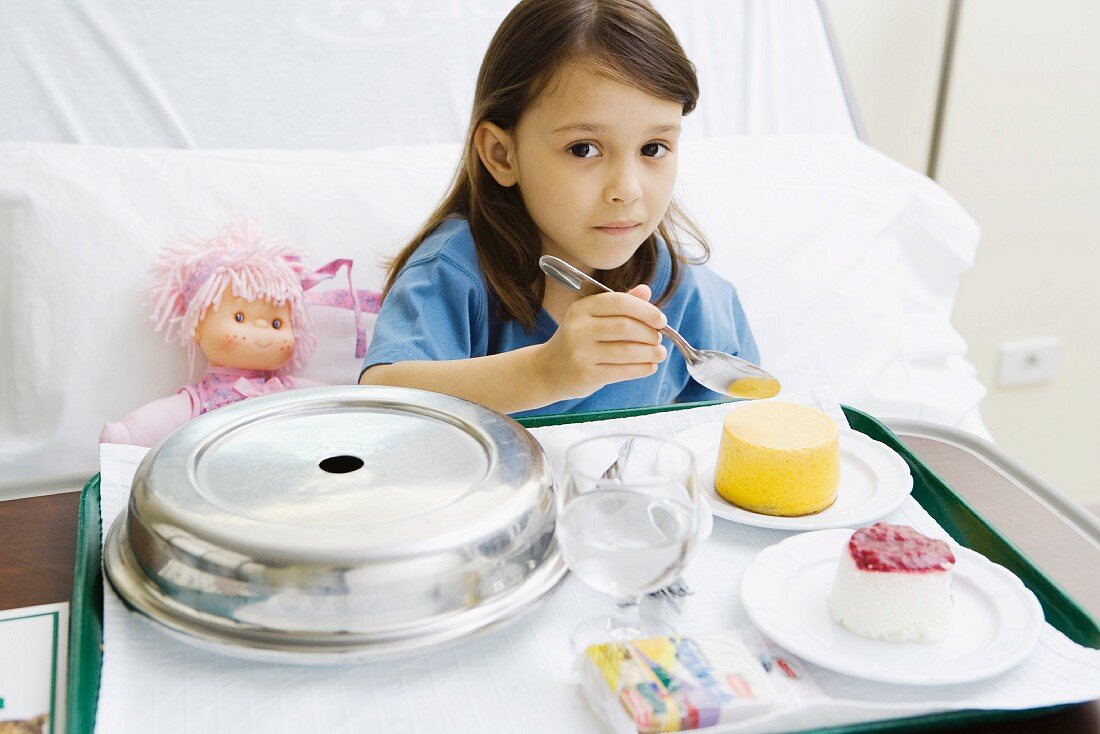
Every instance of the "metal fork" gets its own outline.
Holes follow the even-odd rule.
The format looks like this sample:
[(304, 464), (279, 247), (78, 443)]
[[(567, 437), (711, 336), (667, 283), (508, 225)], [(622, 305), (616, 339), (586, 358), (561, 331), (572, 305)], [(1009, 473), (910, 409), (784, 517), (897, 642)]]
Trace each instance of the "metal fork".
[[(694, 593), (680, 575), (668, 585), (648, 595), (652, 597), (662, 598), (671, 606), (676, 613), (680, 613), (680, 607), (677, 599), (690, 595)], [(621, 477), (621, 464), (625, 462), (632, 448), (633, 439), (629, 439), (623, 443), (615, 460), (600, 477), (600, 478), (615, 481)]]
[(621, 464), (625, 462), (632, 448), (634, 438), (630, 438), (621, 445), (617, 456), (615, 460), (600, 477), (606, 480), (618, 481), (621, 477)]

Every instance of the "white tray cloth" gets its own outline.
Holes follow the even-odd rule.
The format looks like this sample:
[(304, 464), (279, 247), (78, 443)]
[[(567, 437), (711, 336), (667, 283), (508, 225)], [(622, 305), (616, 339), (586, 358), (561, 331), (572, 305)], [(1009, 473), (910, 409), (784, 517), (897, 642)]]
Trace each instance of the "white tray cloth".
[[(202, 651), (166, 637), (126, 610), (108, 584), (104, 596), (104, 655), (96, 731), (100, 734), (135, 731), (224, 733), (251, 732), (440, 732), (601, 732), (601, 726), (575, 687), (568, 635), (577, 622), (611, 608), (611, 601), (571, 577), (535, 611), (501, 631), (425, 656), (397, 662), (341, 667), (308, 667), (254, 664)], [(1009, 672), (983, 682), (953, 687), (905, 687), (868, 682), (806, 665), (827, 696), (744, 724), (711, 728), (707, 732), (757, 731), (826, 726), (960, 709), (1020, 709), (1100, 699), (1100, 651), (1077, 646), (1048, 624), (1030, 658)], [(711, 537), (701, 545), (684, 577), (696, 594), (684, 600), (682, 615), (667, 617), (680, 631), (697, 633), (748, 625), (737, 592), (741, 573), (758, 550), (790, 534), (717, 520)], [(125, 507), (132, 477), (146, 449), (106, 444), (101, 449), (101, 510), (106, 527)], [(715, 406), (568, 427), (595, 435), (624, 430), (668, 436), (704, 421), (717, 419), (727, 407)], [(913, 499), (885, 519), (910, 525), (931, 537), (949, 537)], [(646, 600), (662, 613), (669, 613), (654, 600)], [(535, 429), (536, 436), (556, 430)]]

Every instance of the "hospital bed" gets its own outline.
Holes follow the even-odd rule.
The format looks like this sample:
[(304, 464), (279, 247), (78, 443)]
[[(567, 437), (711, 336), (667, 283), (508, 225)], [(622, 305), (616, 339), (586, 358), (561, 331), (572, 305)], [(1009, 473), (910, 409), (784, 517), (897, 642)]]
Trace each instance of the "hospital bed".
[[(0, 5), (0, 179), (0, 495), (15, 496), (78, 487), (97, 467), (96, 437), (101, 424), (174, 390), (188, 379), (185, 355), (153, 333), (140, 292), (158, 248), (184, 230), (212, 231), (237, 212), (256, 216), (267, 233), (288, 237), (314, 263), (352, 256), (358, 287), (380, 287), (384, 260), (408, 238), (442, 194), (457, 159), (481, 53), (511, 0), (439, 0), (315, 3), (307, 0), (133, 4), (115, 0), (16, 0)], [(828, 383), (841, 401), (880, 417), (925, 421), (989, 438), (978, 409), (984, 392), (949, 317), (960, 274), (971, 264), (979, 236), (977, 224), (936, 184), (867, 147), (819, 3), (797, 0), (657, 2), (697, 66), (703, 93), (698, 109), (686, 119), (678, 196), (712, 240), (712, 267), (737, 285), (760, 343), (763, 363), (792, 390)], [(347, 314), (318, 309), (320, 347), (303, 374), (327, 382), (352, 382), (357, 372)]]
[[(7, 563), (28, 566), (0, 591), (0, 609), (69, 599), (77, 496), (58, 494), (79, 488), (98, 468), (96, 441), (100, 425), (187, 382), (186, 356), (151, 330), (141, 292), (149, 265), (164, 242), (187, 229), (211, 231), (236, 212), (257, 216), (268, 233), (288, 237), (314, 265), (339, 256), (354, 257), (357, 286), (378, 288), (384, 259), (406, 240), (443, 192), (458, 156), (481, 52), (512, 0), (244, 1), (136, 4), (115, 0), (12, 0), (0, 8), (0, 500), (57, 494), (3, 503), (0, 526), (24, 529), (6, 540), (35, 550)], [(656, 0), (700, 71), (701, 105), (686, 121), (679, 198), (712, 239), (712, 267), (737, 285), (761, 346), (762, 362), (793, 390), (827, 383), (840, 401), (883, 419), (975, 508), (1096, 614), (1100, 602), (1092, 574), (1076, 560), (1100, 547), (1097, 521), (997, 449), (980, 417), (981, 386), (949, 318), (960, 275), (972, 262), (980, 234), (976, 225), (936, 184), (868, 148), (821, 6), (813, 0)], [(353, 328), (346, 313), (317, 309), (319, 348), (303, 374), (332, 383), (354, 381)], [(1078, 705), (1063, 714), (1087, 718), (1091, 709)]]

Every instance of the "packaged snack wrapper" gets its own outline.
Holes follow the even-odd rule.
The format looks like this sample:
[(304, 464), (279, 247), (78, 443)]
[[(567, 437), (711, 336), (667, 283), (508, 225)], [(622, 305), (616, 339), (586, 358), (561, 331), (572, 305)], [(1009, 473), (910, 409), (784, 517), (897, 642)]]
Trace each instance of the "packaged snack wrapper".
[(586, 697), (596, 712), (615, 732), (643, 734), (691, 730), (756, 717), (786, 705), (792, 696), (801, 697), (812, 684), (796, 661), (775, 657), (763, 647), (760, 653), (751, 652), (733, 631), (691, 636), (665, 637), (591, 645), (580, 659), (581, 684)]

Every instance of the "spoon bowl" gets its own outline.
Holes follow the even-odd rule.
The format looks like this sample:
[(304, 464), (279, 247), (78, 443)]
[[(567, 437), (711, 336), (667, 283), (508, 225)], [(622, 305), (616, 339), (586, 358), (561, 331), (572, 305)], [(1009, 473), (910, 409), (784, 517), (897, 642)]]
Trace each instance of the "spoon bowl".
[[(674, 329), (667, 326), (659, 331), (670, 339), (684, 356), (688, 372), (698, 383), (715, 392), (737, 398), (756, 399), (773, 397), (779, 393), (780, 385), (777, 379), (759, 366), (733, 355), (712, 350), (702, 350), (694, 348)], [(546, 255), (539, 259), (541, 269), (548, 275), (572, 290), (580, 292), (586, 283), (606, 292), (615, 292), (606, 286), (557, 257)]]

